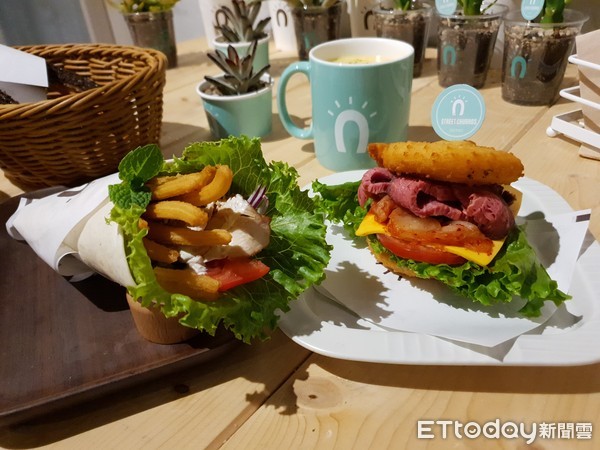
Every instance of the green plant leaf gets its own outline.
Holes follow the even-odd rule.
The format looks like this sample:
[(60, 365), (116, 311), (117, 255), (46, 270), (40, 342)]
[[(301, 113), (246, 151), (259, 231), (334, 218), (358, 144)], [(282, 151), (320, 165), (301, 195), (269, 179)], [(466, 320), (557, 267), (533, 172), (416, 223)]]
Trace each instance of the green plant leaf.
[(405, 11), (411, 9), (413, 2), (412, 0), (393, 0), (394, 5), (396, 9), (400, 9)]
[(254, 40), (263, 38), (267, 36), (264, 30), (267, 24), (270, 22), (271, 18), (267, 17), (255, 24), (261, 5), (261, 1), (255, 1), (233, 0), (232, 3), (233, 10), (224, 4), (219, 10), (223, 12), (227, 19), (225, 23), (216, 27), (227, 42), (250, 42)]
[(153, 12), (159, 12), (171, 10), (179, 0), (119, 0), (121, 1), (113, 0), (108, 0), (109, 4), (118, 9), (124, 13)]
[(545, 0), (540, 19), (540, 23), (561, 23), (564, 21), (564, 17), (563, 13), (566, 6), (566, 0)]
[[(464, 15), (470, 16), (474, 16), (483, 14), (482, 8), (483, 0), (458, 0), (459, 5), (463, 11)], [(487, 4), (487, 9), (495, 4), (497, 0), (493, 0), (488, 6)]]
[(150, 203), (151, 197), (151, 192), (147, 189), (142, 189), (142, 188), (134, 190), (128, 182), (117, 185), (109, 185), (109, 198), (114, 204), (124, 209), (128, 209), (134, 206), (138, 206), (144, 208)]
[(258, 43), (256, 40), (251, 43), (248, 54), (244, 57), (240, 57), (236, 49), (230, 44), (227, 48), (227, 55), (218, 50), (208, 53), (208, 57), (220, 68), (225, 72), (221, 75), (216, 77), (204, 76), (205, 80), (212, 84), (223, 95), (239, 95), (259, 90), (267, 85), (260, 79), (263, 74), (267, 72), (270, 67), (268, 64), (255, 73), (253, 68), (253, 64)]
[(116, 205), (124, 209), (130, 208), (134, 205), (145, 208), (151, 200), (151, 195), (149, 190), (145, 185), (146, 182), (158, 174), (163, 167), (164, 161), (162, 153), (156, 144), (150, 144), (136, 149), (128, 153), (121, 161), (118, 166), (119, 174), (119, 178), (124, 181), (118, 185), (113, 185), (109, 186), (109, 198)]
[(145, 146), (137, 148), (125, 156), (118, 165), (119, 177), (123, 180), (130, 182), (134, 186), (140, 186), (147, 181), (157, 175), (163, 166), (164, 160), (162, 153), (158, 146), (154, 144), (150, 144)]

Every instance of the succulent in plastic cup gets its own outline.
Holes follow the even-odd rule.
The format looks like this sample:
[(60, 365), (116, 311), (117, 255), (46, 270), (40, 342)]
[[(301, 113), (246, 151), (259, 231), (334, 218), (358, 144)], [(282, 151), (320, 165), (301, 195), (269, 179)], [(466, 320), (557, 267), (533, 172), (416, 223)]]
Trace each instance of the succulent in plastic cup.
[(380, 37), (396, 39), (406, 42), (413, 46), (415, 50), (414, 59), (413, 76), (417, 77), (421, 75), (423, 63), (428, 40), (430, 24), (433, 13), (433, 8), (429, 5), (419, 1), (415, 2), (402, 0), (394, 0), (394, 7), (388, 8), (383, 4), (372, 9), (372, 14), (376, 35)]
[(563, 79), (568, 59), (574, 47), (576, 38), (588, 16), (580, 12), (568, 9), (561, 12), (562, 22), (549, 22), (549, 20), (560, 20), (560, 17), (549, 16), (544, 21), (544, 15), (538, 22), (526, 21), (518, 11), (510, 12), (504, 20), (504, 52), (502, 70), (502, 96), (504, 100), (514, 104), (538, 106), (551, 104), (557, 99)]
[(497, 36), (502, 20), (508, 9), (505, 5), (491, 4), (484, 4), (480, 2), (465, 2), (462, 9), (457, 10), (454, 14), (447, 15), (438, 13), (438, 53), (437, 58), (438, 80), (441, 86), (446, 87), (456, 84), (466, 84), (476, 88), (481, 88), (485, 84)]

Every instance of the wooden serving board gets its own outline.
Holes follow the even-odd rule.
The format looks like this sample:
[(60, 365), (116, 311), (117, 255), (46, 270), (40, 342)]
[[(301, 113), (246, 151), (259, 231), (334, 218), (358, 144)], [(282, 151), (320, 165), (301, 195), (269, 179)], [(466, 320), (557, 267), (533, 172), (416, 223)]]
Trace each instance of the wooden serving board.
[(172, 345), (157, 345), (144, 340), (136, 331), (125, 297), (125, 289), (98, 275), (73, 284), (56, 273), (39, 258), (26, 243), (13, 240), (7, 233), (4, 224), (17, 207), (19, 199), (13, 198), (0, 205), (0, 304), (0, 425), (14, 424), (139, 383), (204, 362), (221, 354), (237, 343), (229, 332), (222, 330), (214, 337), (202, 334), (185, 343)]

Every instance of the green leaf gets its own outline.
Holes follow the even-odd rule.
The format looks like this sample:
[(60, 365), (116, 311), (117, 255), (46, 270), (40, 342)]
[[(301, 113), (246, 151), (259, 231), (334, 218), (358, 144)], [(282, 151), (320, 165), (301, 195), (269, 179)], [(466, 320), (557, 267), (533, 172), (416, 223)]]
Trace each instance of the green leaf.
[(158, 146), (154, 144), (150, 144), (145, 146), (137, 148), (126, 155), (121, 161), (118, 167), (120, 179), (127, 181), (135, 188), (141, 187), (144, 183), (158, 174), (163, 166), (164, 160), (162, 153)]
[[(483, 14), (482, 7), (483, 0), (458, 0), (458, 3), (464, 14), (468, 16), (474, 16)], [(488, 8), (495, 4), (497, 0), (493, 0), (488, 7)]]
[(121, 208), (126, 209), (130, 208), (135, 205), (145, 209), (151, 199), (151, 194), (145, 183), (159, 173), (163, 166), (164, 162), (162, 153), (157, 145), (151, 144), (141, 147), (139, 147), (125, 155), (118, 166), (119, 172), (119, 178), (123, 181), (118, 185), (113, 185), (109, 186), (109, 198), (113, 203)]
[(566, 4), (565, 0), (546, 0), (543, 7), (542, 12), (540, 19), (540, 23), (560, 23), (564, 22), (564, 11)]
[(411, 9), (413, 4), (414, 3), (410, 0), (393, 0), (394, 5), (396, 9), (400, 9), (405, 11)]
[(339, 185), (326, 185), (317, 181), (313, 182), (312, 188), (315, 193), (319, 194), (316, 198), (317, 209), (332, 222), (341, 223), (343, 227), (350, 236), (356, 238), (355, 231), (363, 220), (368, 210), (368, 204), (363, 208), (358, 205), (357, 191), (361, 181), (349, 182)]
[(145, 209), (150, 202), (151, 198), (151, 193), (148, 189), (140, 190), (133, 190), (127, 181), (118, 185), (109, 185), (109, 197), (112, 202), (122, 208), (127, 209), (133, 207), (134, 205), (139, 206)]

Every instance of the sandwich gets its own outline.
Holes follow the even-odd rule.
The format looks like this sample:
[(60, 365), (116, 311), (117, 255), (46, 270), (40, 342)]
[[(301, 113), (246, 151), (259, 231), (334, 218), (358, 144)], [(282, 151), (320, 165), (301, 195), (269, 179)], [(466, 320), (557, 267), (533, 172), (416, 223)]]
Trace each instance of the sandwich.
[(466, 141), (432, 142), (373, 143), (368, 145), (368, 152), (377, 163), (377, 167), (367, 170), (359, 181), (337, 186), (328, 186), (315, 182), (312, 189), (320, 194), (321, 207), (331, 221), (342, 222), (356, 239), (364, 239), (373, 256), (389, 270), (406, 278), (432, 279), (446, 284), (449, 288), (474, 301), (486, 305), (512, 301), (515, 296), (527, 301), (520, 311), (525, 316), (538, 316), (545, 301), (550, 300), (559, 305), (570, 297), (560, 291), (537, 258), (533, 249), (528, 243), (524, 230), (517, 226), (515, 219), (519, 209), (521, 193), (509, 185), (523, 175), (523, 165), (515, 155)]
[(314, 213), (313, 200), (297, 186), (297, 171), (281, 162), (266, 163), (262, 155), (259, 139), (231, 138), (220, 141), (191, 144), (185, 149), (181, 158), (165, 161), (157, 145), (141, 147), (129, 153), (119, 164), (120, 183), (109, 186), (109, 197), (113, 204), (109, 220), (117, 225), (124, 241), (126, 257), (132, 280), (126, 287), (129, 295), (146, 307), (158, 304), (166, 317), (178, 316), (180, 324), (213, 334), (220, 325), (232, 331), (237, 338), (245, 342), (266, 337), (268, 332), (276, 327), (279, 312), (289, 310), (288, 303), (311, 285), (321, 281), (329, 258), (323, 217)]

